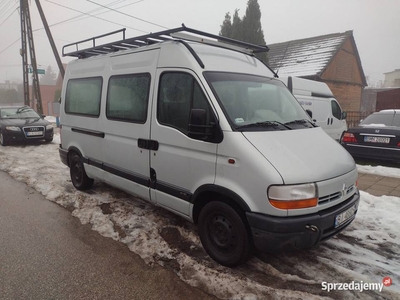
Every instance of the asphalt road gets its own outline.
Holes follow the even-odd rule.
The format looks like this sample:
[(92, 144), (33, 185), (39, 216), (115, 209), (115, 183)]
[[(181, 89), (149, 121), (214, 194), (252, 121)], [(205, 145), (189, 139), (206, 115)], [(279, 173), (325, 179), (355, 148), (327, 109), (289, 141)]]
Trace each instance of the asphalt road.
[(26, 184), (16, 181), (7, 174), (0, 171), (0, 299), (101, 299), (208, 299), (212, 297), (182, 282), (176, 274), (157, 265), (149, 266), (144, 263), (139, 256), (129, 251), (126, 246), (109, 238), (102, 237), (96, 232), (91, 230), (89, 225), (83, 225), (65, 209), (45, 199)]

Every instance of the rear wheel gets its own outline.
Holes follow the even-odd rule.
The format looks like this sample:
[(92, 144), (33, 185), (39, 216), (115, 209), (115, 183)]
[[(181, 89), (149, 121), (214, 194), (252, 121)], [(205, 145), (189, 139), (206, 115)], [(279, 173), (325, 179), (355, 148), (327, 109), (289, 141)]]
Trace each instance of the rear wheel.
[(79, 190), (85, 190), (91, 188), (93, 184), (93, 179), (89, 178), (86, 173), (84, 169), (83, 163), (81, 161), (81, 156), (75, 153), (71, 155), (70, 164), (70, 174), (71, 180), (75, 188)]
[(214, 201), (207, 204), (201, 211), (199, 217), (199, 233), (203, 246), (211, 258), (217, 262), (225, 266), (232, 267), (236, 266), (245, 262), (250, 258), (252, 248), (249, 233), (243, 219), (237, 211), (226, 203), (218, 201)]
[(4, 146), (8, 145), (8, 143), (5, 139), (2, 132), (0, 132), (0, 143), (3, 147)]

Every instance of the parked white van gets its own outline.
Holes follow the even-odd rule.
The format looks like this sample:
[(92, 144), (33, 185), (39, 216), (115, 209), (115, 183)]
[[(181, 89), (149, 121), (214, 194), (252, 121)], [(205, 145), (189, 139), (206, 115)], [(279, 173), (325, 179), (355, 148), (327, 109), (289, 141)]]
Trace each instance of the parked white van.
[(311, 113), (312, 118), (315, 123), (322, 128), (335, 140), (339, 141), (342, 135), (347, 129), (346, 116), (346, 112), (343, 112), (340, 106), (332, 92), (326, 83), (322, 82), (294, 77), (288, 76), (290, 77), (280, 77), (279, 79), (286, 84), (286, 85), (305, 110)]
[[(349, 225), (355, 217), (359, 202), (359, 194), (356, 184), (358, 175), (354, 160), (343, 147), (328, 136), (321, 128), (314, 125), (307, 114), (283, 83), (274, 77), (274, 73), (262, 62), (255, 57), (253, 53), (268, 50), (267, 46), (258, 46), (228, 39), (184, 27), (177, 28), (78, 51), (81, 42), (74, 43), (72, 52), (64, 53), (71, 45), (63, 47), (63, 54), (78, 57), (67, 65), (62, 93), (61, 108), (61, 142), (59, 150), (61, 161), (69, 167), (72, 183), (79, 190), (90, 188), (94, 179), (102, 181), (161, 206), (197, 224), (202, 244), (212, 259), (226, 266), (235, 266), (246, 261), (250, 256), (254, 246), (261, 251), (275, 251), (288, 248), (308, 248), (333, 236)], [(95, 45), (97, 37), (88, 40)]]

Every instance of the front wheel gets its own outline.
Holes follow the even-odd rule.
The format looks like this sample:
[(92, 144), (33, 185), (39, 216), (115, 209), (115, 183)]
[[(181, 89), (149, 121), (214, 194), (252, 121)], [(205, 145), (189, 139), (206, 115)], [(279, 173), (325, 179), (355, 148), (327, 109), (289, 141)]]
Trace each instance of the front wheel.
[(243, 219), (242, 218), (237, 211), (227, 204), (219, 201), (214, 201), (207, 204), (201, 211), (199, 217), (199, 235), (204, 248), (211, 258), (222, 265), (229, 267), (233, 267), (241, 264), (247, 261), (250, 257), (252, 248), (249, 233)]
[(73, 154), (70, 161), (70, 174), (71, 180), (75, 188), (79, 190), (86, 190), (92, 187), (94, 181), (90, 178), (87, 175), (84, 169), (84, 165), (81, 161), (81, 157), (77, 154)]
[(53, 137), (49, 138), (46, 138), (45, 141), (47, 143), (49, 143), (53, 141)]

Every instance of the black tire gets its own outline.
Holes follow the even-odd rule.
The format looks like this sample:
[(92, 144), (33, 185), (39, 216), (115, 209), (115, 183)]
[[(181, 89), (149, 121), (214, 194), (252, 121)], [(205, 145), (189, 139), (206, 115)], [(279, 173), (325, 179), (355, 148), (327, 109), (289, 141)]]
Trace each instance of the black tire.
[(53, 141), (53, 138), (49, 138), (44, 140), (46, 141), (44, 142), (49, 143)]
[(7, 146), (8, 144), (8, 143), (4, 137), (1, 131), (0, 134), (0, 144), (3, 146)]
[(252, 244), (247, 226), (238, 212), (226, 203), (218, 201), (214, 201), (207, 204), (201, 211), (199, 217), (199, 226), (198, 224), (200, 238), (204, 248), (211, 258), (222, 265), (229, 267), (234, 267), (246, 262), (250, 258), (252, 250)]
[(82, 164), (80, 155), (75, 153), (71, 155), (70, 162), (70, 174), (71, 180), (75, 188), (79, 190), (86, 190), (92, 187), (94, 180), (88, 177), (85, 171), (83, 163)]

